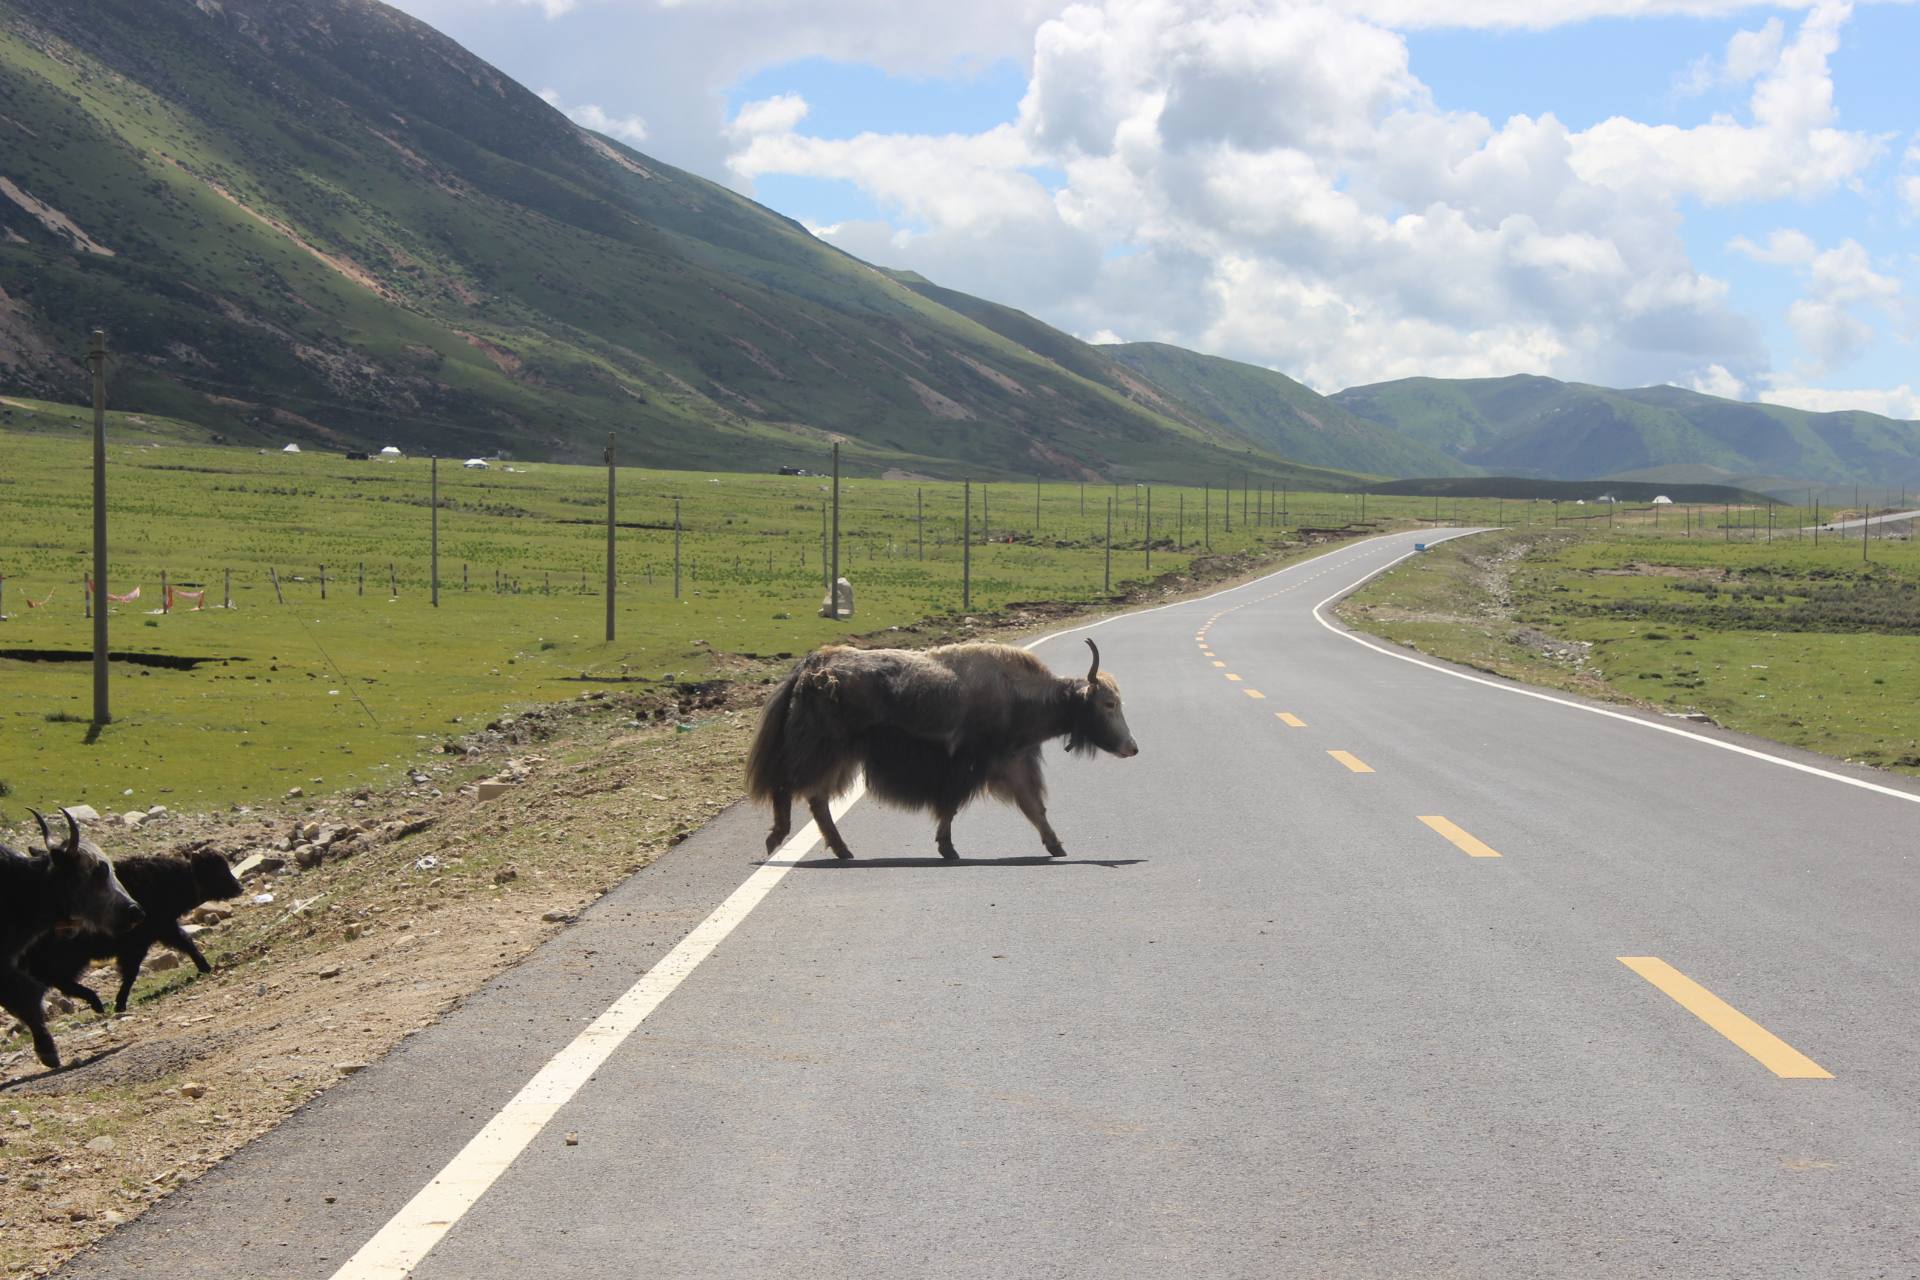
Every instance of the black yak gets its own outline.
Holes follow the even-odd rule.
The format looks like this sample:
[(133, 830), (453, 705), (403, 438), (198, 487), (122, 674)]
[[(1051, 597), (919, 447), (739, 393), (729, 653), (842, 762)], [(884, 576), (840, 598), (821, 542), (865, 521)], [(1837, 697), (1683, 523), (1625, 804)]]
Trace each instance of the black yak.
[(748, 757), (748, 794), (772, 803), (774, 821), (765, 846), (771, 854), (790, 833), (792, 798), (803, 797), (829, 848), (842, 860), (853, 856), (833, 821), (828, 804), (864, 770), (868, 786), (880, 800), (901, 808), (930, 810), (938, 817), (937, 846), (942, 858), (956, 859), (950, 828), (955, 814), (984, 790), (1015, 804), (1039, 831), (1048, 854), (1060, 858), (1066, 851), (1046, 819), (1040, 746), (1063, 736), (1070, 751), (1091, 754), (1099, 749), (1124, 758), (1139, 753), (1122, 713), (1119, 690), (1110, 676), (1100, 673), (1098, 648), (1088, 639), (1093, 664), (1086, 677), (1057, 677), (1033, 654), (1007, 645), (980, 643), (943, 646), (924, 651), (826, 646), (803, 659), (769, 698)]
[(0, 845), (0, 1006), (30, 1029), (38, 1059), (49, 1068), (60, 1067), (59, 1053), (47, 1028), (42, 1002), (46, 988), (20, 965), (24, 953), (46, 934), (90, 931), (117, 934), (140, 924), (144, 913), (120, 883), (111, 864), (97, 847), (82, 838), (77, 821), (63, 808), (70, 833), (65, 843), (55, 844), (44, 817), (34, 810), (47, 850), (33, 857)]
[(115, 1000), (116, 1011), (124, 1012), (148, 950), (158, 941), (186, 954), (203, 975), (212, 968), (178, 920), (207, 901), (236, 898), (243, 890), (223, 856), (205, 849), (188, 857), (170, 855), (125, 857), (114, 864), (122, 884), (146, 914), (143, 922), (120, 934), (89, 930), (45, 937), (27, 952), (22, 965), (32, 976), (89, 1005), (96, 1012), (105, 1012), (99, 996), (79, 979), (95, 960), (115, 959), (121, 980)]

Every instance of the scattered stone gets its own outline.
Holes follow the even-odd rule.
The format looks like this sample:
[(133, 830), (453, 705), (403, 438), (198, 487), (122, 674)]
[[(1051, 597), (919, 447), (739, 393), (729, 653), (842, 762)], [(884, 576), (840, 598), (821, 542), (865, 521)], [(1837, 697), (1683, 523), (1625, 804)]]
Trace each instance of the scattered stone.
[(334, 1064), (334, 1069), (343, 1075), (353, 1075), (365, 1069), (368, 1064), (361, 1062), (339, 1062)]
[(168, 815), (169, 811), (166, 806), (157, 804), (152, 806), (146, 811), (148, 818), (153, 819), (163, 818)]
[(337, 965), (331, 965), (319, 971), (318, 976), (322, 979), (331, 979), (337, 977), (342, 971), (341, 966)]
[(140, 829), (148, 820), (148, 816), (144, 811), (132, 810), (121, 815), (121, 821), (128, 829)]
[(304, 869), (310, 869), (319, 865), (324, 859), (324, 850), (318, 846), (310, 844), (301, 844), (294, 851), (294, 858), (297, 865)]
[(100, 821), (100, 815), (91, 805), (83, 805), (66, 806), (67, 812), (71, 814), (76, 821), (83, 824), (92, 824)]
[(303, 787), (296, 786), (289, 789), (286, 793), (286, 798), (291, 799), (303, 798), (304, 794)]
[(151, 972), (166, 972), (179, 968), (180, 962), (178, 955), (170, 951), (163, 951), (152, 955), (145, 961), (145, 968)]
[(575, 1146), (579, 1145), (579, 1134), (575, 1131), (568, 1131), (564, 1137), (564, 1143), (568, 1146)]
[(203, 1097), (207, 1092), (207, 1085), (196, 1082), (188, 1082), (180, 1085), (178, 1091), (182, 1096), (191, 1099), (197, 1099)]
[(115, 1146), (115, 1141), (111, 1136), (103, 1134), (90, 1139), (85, 1145), (87, 1150), (97, 1153), (103, 1153), (113, 1150)]
[(561, 909), (553, 909), (543, 913), (541, 918), (544, 922), (553, 923), (569, 923), (577, 918), (575, 914)]
[(512, 783), (498, 779), (488, 779), (477, 784), (477, 799), (483, 802), (495, 799), (506, 794), (511, 790)]
[(495, 885), (503, 885), (518, 879), (518, 872), (514, 867), (509, 866), (498, 869), (494, 874), (492, 880)]

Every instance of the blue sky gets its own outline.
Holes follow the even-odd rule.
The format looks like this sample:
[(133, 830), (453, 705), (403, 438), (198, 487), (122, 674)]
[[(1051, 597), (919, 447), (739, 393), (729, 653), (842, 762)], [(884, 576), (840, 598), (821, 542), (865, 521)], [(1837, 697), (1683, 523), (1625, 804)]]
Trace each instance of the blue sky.
[(1282, 369), (1323, 389), (1388, 377), (1533, 372), (1619, 384), (1660, 381), (1823, 408), (1844, 403), (1917, 417), (1915, 228), (1920, 219), (1920, 98), (1909, 63), (1920, 42), (1920, 8), (1907, 4), (1778, 8), (1689, 0), (1584, 0), (1472, 6), (1474, 27), (1437, 0), (1362, 0), (1329, 8), (1248, 0), (1101, 0), (1072, 9), (1035, 0), (981, 0), (965, 14), (865, 0), (725, 0), (665, 6), (648, 0), (409, 0), (407, 5), (582, 120), (662, 158), (743, 190), (857, 254), (1024, 308), (1082, 337), (1165, 340)]

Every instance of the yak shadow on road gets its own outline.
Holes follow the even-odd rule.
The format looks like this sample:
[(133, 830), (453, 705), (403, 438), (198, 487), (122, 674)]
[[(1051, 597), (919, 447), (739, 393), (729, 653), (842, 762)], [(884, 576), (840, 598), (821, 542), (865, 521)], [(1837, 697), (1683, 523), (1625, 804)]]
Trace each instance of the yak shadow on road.
[(60, 1068), (43, 1069), (36, 1073), (0, 1081), (0, 1092), (11, 1091), (21, 1087), (54, 1080), (96, 1064), (124, 1050), (128, 1046), (118, 1045), (105, 1048), (86, 1057), (65, 1062)]
[(1148, 860), (1143, 858), (1103, 859), (1079, 858), (1055, 858), (1043, 855), (1023, 855), (995, 858), (962, 857), (951, 860), (936, 856), (867, 858), (858, 856), (849, 860), (834, 858), (812, 858), (782, 862), (767, 861), (758, 865), (786, 866), (798, 869), (854, 870), (859, 869), (931, 869), (977, 867), (1072, 866), (1092, 866), (1114, 869), (1140, 864)]

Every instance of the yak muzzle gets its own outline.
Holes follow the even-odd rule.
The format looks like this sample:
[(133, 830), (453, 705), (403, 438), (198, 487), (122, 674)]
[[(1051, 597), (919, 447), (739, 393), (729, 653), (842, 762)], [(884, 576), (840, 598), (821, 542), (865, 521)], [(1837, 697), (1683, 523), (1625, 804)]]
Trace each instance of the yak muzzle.
[(1131, 758), (1139, 754), (1139, 748), (1133, 740), (1129, 739), (1122, 748), (1115, 752), (1119, 758)]

